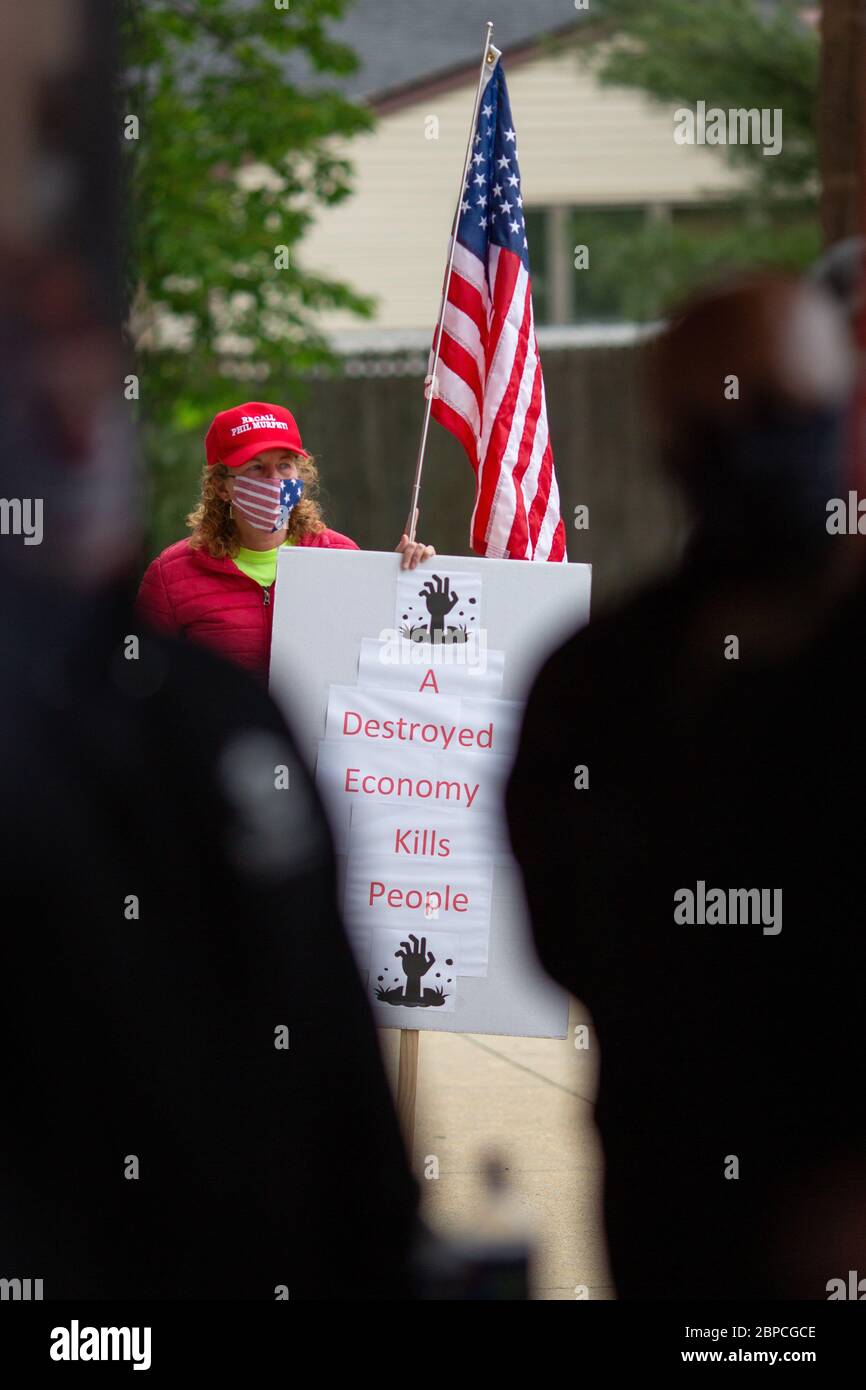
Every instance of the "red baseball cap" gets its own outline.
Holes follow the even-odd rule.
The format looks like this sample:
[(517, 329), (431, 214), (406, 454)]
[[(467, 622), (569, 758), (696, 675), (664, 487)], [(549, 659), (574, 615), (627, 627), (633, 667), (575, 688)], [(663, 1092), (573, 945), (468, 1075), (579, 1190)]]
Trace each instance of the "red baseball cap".
[(259, 402), (249, 402), (218, 413), (208, 429), (205, 442), (208, 467), (221, 463), (231, 468), (238, 468), (264, 450), (278, 448), (310, 457), (303, 447), (296, 421), (289, 411), (277, 405)]

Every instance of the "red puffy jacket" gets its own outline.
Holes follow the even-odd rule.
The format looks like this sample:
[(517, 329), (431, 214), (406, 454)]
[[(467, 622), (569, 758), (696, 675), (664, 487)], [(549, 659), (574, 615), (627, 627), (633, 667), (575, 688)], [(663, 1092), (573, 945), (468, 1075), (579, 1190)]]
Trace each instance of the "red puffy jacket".
[[(230, 558), (214, 558), (202, 549), (193, 549), (186, 538), (168, 547), (150, 563), (143, 577), (135, 606), (139, 616), (155, 629), (191, 639), (213, 649), (226, 658), (250, 670), (266, 682), (268, 678), (273, 615), (274, 584), (267, 589), (238, 569)], [(305, 546), (346, 549), (360, 549), (350, 538), (327, 528), (321, 532), (303, 536), (297, 544)]]

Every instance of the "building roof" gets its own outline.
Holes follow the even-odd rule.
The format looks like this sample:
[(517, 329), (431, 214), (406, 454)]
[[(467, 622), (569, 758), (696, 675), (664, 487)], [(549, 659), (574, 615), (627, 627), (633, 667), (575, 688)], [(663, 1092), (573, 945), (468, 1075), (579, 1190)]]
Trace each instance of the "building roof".
[[(570, 29), (586, 21), (589, 12), (574, 10), (569, 0), (434, 0), (430, 5), (404, 0), (355, 0), (342, 20), (329, 24), (329, 35), (352, 48), (360, 61), (358, 71), (342, 79), (328, 75), (326, 86), (339, 89), (348, 97), (375, 102), (399, 90), (405, 92), (453, 72), (480, 63), (487, 20), (494, 21), (493, 43), (507, 54), (512, 49)], [(293, 79), (311, 81), (312, 73), (301, 69), (297, 58), (292, 59), (288, 73)]]

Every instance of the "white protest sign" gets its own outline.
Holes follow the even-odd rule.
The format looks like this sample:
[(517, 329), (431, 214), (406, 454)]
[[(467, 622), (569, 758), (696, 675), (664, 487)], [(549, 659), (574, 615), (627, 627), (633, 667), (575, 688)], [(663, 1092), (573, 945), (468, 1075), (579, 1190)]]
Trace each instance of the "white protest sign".
[(464, 973), (459, 940), (455, 935), (437, 931), (429, 932), (418, 938), (387, 928), (379, 928), (373, 934), (368, 984), (368, 995), (379, 1025), (387, 1026), (391, 1021), (386, 1015), (393, 1006), (422, 1009), (433, 1008), (452, 1014), (456, 1009), (458, 973)]
[(457, 808), (438, 808), (435, 817), (408, 818), (403, 810), (394, 807), (389, 803), (359, 804), (352, 808), (349, 836), (349, 852), (353, 855), (376, 856), (380, 863), (399, 861), (408, 855), (415, 859), (427, 859), (435, 863), (477, 861), (487, 855), (492, 838), (502, 829), (501, 819), (494, 811), (466, 816)]
[(510, 763), (509, 757), (487, 753), (438, 754), (409, 746), (397, 748), (367, 740), (357, 742), (344, 739), (324, 740), (319, 743), (316, 764), (316, 784), (328, 808), (338, 853), (345, 853), (348, 848), (348, 825), (352, 805), (372, 801), (397, 801), (413, 814), (435, 815), (440, 809), (457, 806), (471, 813), (498, 811)]
[(431, 653), (430, 645), (413, 643), (394, 637), (384, 640), (365, 638), (361, 641), (358, 683), (420, 693), (474, 696), (497, 696), (502, 693), (504, 658), (502, 651), (488, 649), (482, 638), (459, 646), (445, 644)]
[(383, 872), (381, 859), (362, 856), (356, 859), (349, 856), (344, 901), (347, 927), (360, 969), (368, 969), (371, 933), (377, 928), (392, 923), (404, 931), (418, 934), (437, 929), (458, 933), (461, 943), (461, 974), (481, 976), (487, 973), (493, 866), (492, 857), (461, 867), (450, 866), (446, 874), (440, 866), (431, 870), (430, 865), (391, 864)]
[(490, 751), (510, 756), (516, 751), (523, 711), (523, 705), (521, 701), (487, 698), (460, 698), (460, 721), (462, 726), (478, 731), (486, 729), (489, 724), (493, 724), (493, 736), (490, 743)]
[(397, 579), (394, 618), (394, 627), (405, 637), (414, 641), (420, 638), (434, 639), (436, 632), (466, 633), (483, 628), (481, 575), (476, 571), (450, 571), (447, 575), (414, 569), (400, 572)]
[[(493, 863), (510, 854), (505, 827), (495, 809), (466, 816), (457, 808), (441, 808), (432, 816), (414, 817), (388, 803), (356, 804), (352, 809), (349, 831), (348, 866), (343, 900), (347, 927), (360, 969), (369, 969), (372, 923), (392, 918), (417, 930), (445, 926), (450, 911), (459, 928), (461, 943), (461, 974), (484, 975), (487, 968)], [(403, 902), (394, 896), (384, 907), (382, 893), (374, 884), (402, 882), (407, 867), (416, 869), (422, 863), (426, 870), (424, 901), (416, 900), (411, 883), (404, 912)], [(447, 872), (453, 903), (436, 897), (435, 876)]]
[(522, 709), (520, 702), (503, 700), (440, 695), (433, 707), (430, 702), (430, 692), (418, 693), (375, 686), (335, 686), (330, 686), (327, 710), (326, 738), (371, 739), (442, 751), (466, 749), (487, 750), (498, 753), (512, 753), (516, 745)]
[(382, 1026), (563, 1038), (567, 1027), (567, 997), (543, 974), (532, 947), (519, 874), (508, 850), (502, 800), (526, 694), (540, 663), (565, 636), (589, 620), (590, 567), (441, 556), (405, 573), (396, 553), (280, 548), (271, 659), (271, 689), (292, 724), (326, 807), (335, 839), (344, 915), (377, 1020)]

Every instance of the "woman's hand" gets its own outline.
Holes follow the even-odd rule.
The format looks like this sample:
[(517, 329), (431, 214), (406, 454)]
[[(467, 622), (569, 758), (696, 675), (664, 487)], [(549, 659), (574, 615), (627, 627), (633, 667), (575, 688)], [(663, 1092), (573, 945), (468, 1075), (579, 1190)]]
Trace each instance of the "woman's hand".
[[(409, 541), (408, 533), (402, 533), (400, 541), (395, 548), (396, 552), (402, 552), (403, 556), (400, 569), (407, 569), (416, 568), (421, 561), (435, 556), (436, 552), (434, 547), (417, 541), (413, 542)], [(416, 507), (415, 516), (415, 521), (417, 524), (418, 510)]]

